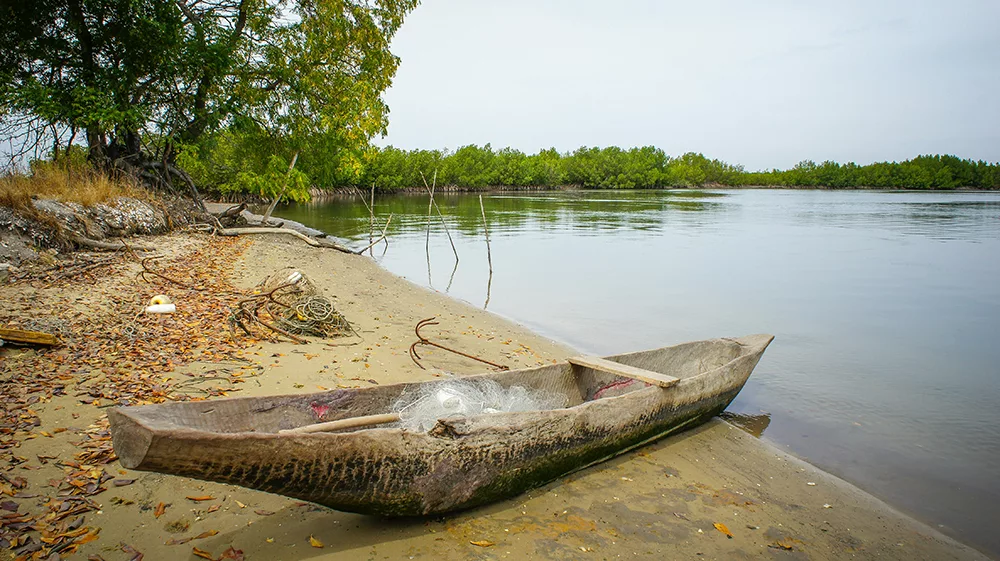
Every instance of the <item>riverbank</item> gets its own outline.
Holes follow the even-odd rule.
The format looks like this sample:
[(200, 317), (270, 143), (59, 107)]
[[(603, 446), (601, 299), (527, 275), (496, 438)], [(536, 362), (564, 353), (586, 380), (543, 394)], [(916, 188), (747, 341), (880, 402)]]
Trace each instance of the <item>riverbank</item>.
[[(644, 191), (667, 190), (696, 191), (729, 190), (790, 190), (813, 191), (878, 191), (911, 192), (990, 192), (998, 189), (970, 187), (962, 187), (946, 189), (916, 189), (908, 187), (834, 187), (821, 185), (809, 186), (767, 185), (727, 185), (715, 183), (698, 185), (684, 185), (647, 188), (643, 187), (622, 189), (624, 191)], [(617, 190), (606, 188), (591, 188), (576, 184), (549, 186), (545, 185), (470, 187), (455, 185), (440, 185), (435, 187), (435, 194), (447, 193), (456, 194), (467, 193), (496, 194), (519, 193), (536, 193), (571, 191), (590, 191)], [(312, 202), (342, 197), (370, 196), (370, 192), (353, 187), (338, 187), (329, 189), (313, 188), (309, 190)], [(388, 190), (376, 189), (376, 196), (395, 195), (427, 195), (427, 188), (421, 185)], [(253, 195), (221, 197), (227, 201), (227, 206), (241, 202), (259, 205), (265, 205), (269, 202)]]
[[(145, 240), (166, 256), (156, 270), (188, 287), (156, 277), (147, 283), (134, 279), (140, 264), (126, 260), (98, 274), (57, 282), (39, 280), (0, 287), (2, 324), (42, 317), (64, 321), (69, 347), (49, 353), (0, 349), (0, 382), (24, 375), (27, 365), (47, 365), (35, 377), (53, 382), (22, 396), (37, 423), (23, 421), (0, 448), (8, 497), (22, 513), (45, 513), (45, 499), (74, 488), (97, 505), (81, 523), (99, 538), (79, 545), (78, 558), (97, 554), (108, 560), (133, 558), (121, 543), (144, 553), (147, 559), (196, 559), (194, 547), (217, 558), (231, 546), (247, 559), (481, 559), (678, 558), (735, 559), (757, 557), (808, 559), (986, 559), (982, 555), (901, 514), (854, 487), (793, 458), (737, 428), (718, 420), (581, 472), (517, 498), (453, 516), (430, 520), (386, 520), (331, 511), (281, 497), (230, 486), (131, 471), (80, 454), (87, 442), (102, 442), (103, 406), (124, 400), (281, 394), (429, 379), (440, 370), (420, 370), (407, 355), (416, 321), (435, 315), (441, 323), (425, 333), (446, 344), (514, 368), (565, 358), (574, 351), (498, 317), (388, 273), (369, 258), (306, 246), (296, 239), (267, 235), (251, 240), (221, 240), (200, 235), (170, 235)], [(268, 274), (290, 266), (309, 276), (354, 326), (360, 336), (305, 344), (242, 339), (235, 349), (226, 332), (224, 289), (247, 291)], [(479, 363), (429, 351), (424, 361), (433, 368), (462, 374), (482, 371)], [(135, 316), (144, 301), (160, 291), (171, 296), (180, 310), (173, 316)], [(88, 354), (85, 339), (106, 337), (106, 353), (124, 353), (120, 365), (99, 364)], [(128, 355), (131, 348), (162, 357), (161, 362)], [(714, 526), (723, 524), (734, 536), (729, 538)], [(6, 410), (17, 396), (5, 394)], [(120, 393), (104, 398), (112, 386)]]

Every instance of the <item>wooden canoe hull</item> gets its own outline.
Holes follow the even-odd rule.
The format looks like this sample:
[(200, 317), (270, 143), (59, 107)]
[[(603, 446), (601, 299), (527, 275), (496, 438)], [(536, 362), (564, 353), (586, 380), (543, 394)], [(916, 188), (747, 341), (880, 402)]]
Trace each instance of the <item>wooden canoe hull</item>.
[(718, 339), (611, 357), (613, 361), (682, 378), (672, 388), (646, 387), (619, 396), (588, 400), (595, 388), (615, 379), (565, 363), (513, 372), (482, 375), (503, 383), (565, 390), (580, 402), (563, 409), (442, 419), (428, 434), (393, 428), (379, 428), (343, 433), (277, 434), (277, 430), (386, 410), (399, 393), (414, 384), (266, 398), (244, 398), (123, 408), (109, 411), (115, 450), (125, 467), (238, 485), (318, 503), (338, 510), (393, 516), (428, 515), (464, 509), (509, 497), (672, 433), (698, 425), (725, 409), (742, 387), (773, 337), (761, 334), (738, 339)]

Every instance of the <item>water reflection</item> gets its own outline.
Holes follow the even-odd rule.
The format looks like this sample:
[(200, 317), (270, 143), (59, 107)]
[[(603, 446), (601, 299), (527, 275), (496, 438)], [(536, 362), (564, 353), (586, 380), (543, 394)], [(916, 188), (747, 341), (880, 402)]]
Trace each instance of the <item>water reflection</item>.
[[(691, 212), (705, 214), (722, 210), (725, 194), (694, 191), (570, 192), (541, 195), (492, 194), (483, 197), (491, 229), (498, 236), (530, 230), (573, 230), (585, 234), (621, 231), (660, 232), (673, 211), (681, 213)], [(370, 215), (367, 202), (354, 196), (339, 196), (284, 208), (279, 212), (283, 216), (308, 223), (339, 236), (356, 240), (368, 235), (370, 228)], [(375, 213), (379, 216), (394, 215), (393, 232), (413, 233), (419, 228), (429, 228), (432, 232), (441, 227), (435, 217), (428, 226), (426, 215), (427, 195), (405, 194), (392, 196), (375, 196)], [(446, 218), (447, 226), (467, 237), (483, 236), (483, 228), (478, 196), (474, 194), (439, 193), (434, 196)]]
[[(1000, 221), (1000, 200), (963, 201), (959, 200), (946, 201), (936, 200), (900, 200), (901, 194), (883, 194), (885, 198), (873, 200), (855, 201), (846, 200), (832, 204), (824, 204), (800, 210), (795, 215), (803, 225), (845, 228), (877, 228), (905, 235), (918, 235), (940, 240), (957, 240), (997, 231)], [(936, 195), (920, 193), (909, 196), (929, 198)]]
[(727, 411), (719, 415), (724, 419), (734, 425), (754, 436), (760, 438), (771, 422), (771, 417), (770, 413), (763, 413), (752, 415), (737, 413)]

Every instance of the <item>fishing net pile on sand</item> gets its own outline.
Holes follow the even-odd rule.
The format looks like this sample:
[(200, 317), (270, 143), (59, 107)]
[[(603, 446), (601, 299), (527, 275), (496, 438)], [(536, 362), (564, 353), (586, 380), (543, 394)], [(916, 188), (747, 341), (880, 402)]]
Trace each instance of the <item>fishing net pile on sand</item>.
[(393, 405), (392, 410), (399, 414), (401, 427), (407, 430), (425, 432), (434, 427), (438, 419), (454, 416), (466, 417), (487, 414), (534, 411), (566, 407), (567, 398), (563, 394), (519, 386), (504, 387), (495, 381), (487, 379), (472, 380), (454, 380), (433, 384), (423, 384), (403, 394)]
[(332, 302), (321, 294), (317, 286), (306, 275), (291, 268), (284, 268), (270, 275), (258, 284), (257, 291), (261, 294), (270, 294), (269, 298), (263, 301), (262, 306), (274, 320), (278, 327), (295, 334), (324, 337), (351, 334), (352, 329), (349, 323), (334, 307)]

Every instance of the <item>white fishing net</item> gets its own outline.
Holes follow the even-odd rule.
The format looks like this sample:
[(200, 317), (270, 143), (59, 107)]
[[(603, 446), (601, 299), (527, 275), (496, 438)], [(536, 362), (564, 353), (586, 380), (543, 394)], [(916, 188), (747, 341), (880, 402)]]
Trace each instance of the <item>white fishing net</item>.
[(413, 431), (425, 432), (433, 428), (438, 419), (453, 416), (470, 416), (511, 412), (519, 412), (561, 408), (567, 404), (566, 396), (557, 393), (518, 386), (504, 388), (494, 380), (482, 379), (474, 381), (464, 380), (455, 380), (434, 384), (422, 384), (410, 392), (404, 392), (393, 406), (393, 411), (399, 414), (402, 428)]

